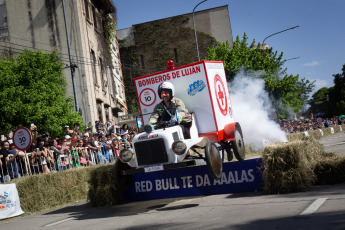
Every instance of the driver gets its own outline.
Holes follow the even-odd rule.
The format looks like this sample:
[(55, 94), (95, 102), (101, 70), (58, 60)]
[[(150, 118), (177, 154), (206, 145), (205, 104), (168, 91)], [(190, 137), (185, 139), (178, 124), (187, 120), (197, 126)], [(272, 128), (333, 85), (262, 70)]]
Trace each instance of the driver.
[(159, 121), (173, 121), (179, 124), (182, 129), (185, 139), (190, 139), (190, 134), (189, 130), (191, 126), (192, 118), (191, 114), (189, 113), (181, 99), (174, 97), (174, 87), (172, 83), (168, 82), (162, 82), (158, 87), (158, 95), (162, 101), (156, 105), (153, 112), (150, 117), (149, 122), (151, 124), (156, 123)]

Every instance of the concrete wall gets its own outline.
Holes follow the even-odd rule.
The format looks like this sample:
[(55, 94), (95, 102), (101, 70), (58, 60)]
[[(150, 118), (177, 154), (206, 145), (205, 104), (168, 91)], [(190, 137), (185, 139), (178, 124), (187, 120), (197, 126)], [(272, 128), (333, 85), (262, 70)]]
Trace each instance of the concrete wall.
[[(199, 32), (203, 32), (212, 36), (219, 42), (225, 42), (228, 40), (232, 45), (233, 41), (231, 27), (228, 9), (228, 5), (196, 12), (194, 13), (196, 30)], [(193, 22), (191, 19), (188, 26), (193, 29)], [(192, 14), (187, 14), (188, 16), (192, 18)]]

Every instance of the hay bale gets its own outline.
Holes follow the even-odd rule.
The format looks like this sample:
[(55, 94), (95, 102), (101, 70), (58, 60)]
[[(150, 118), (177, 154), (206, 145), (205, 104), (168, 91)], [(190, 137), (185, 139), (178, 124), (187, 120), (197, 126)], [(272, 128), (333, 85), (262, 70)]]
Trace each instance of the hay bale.
[(297, 140), (301, 140), (304, 136), (305, 138), (305, 134), (304, 133), (300, 133), (300, 132), (298, 133), (292, 133), (287, 135), (287, 138), (289, 142), (290, 142)]
[(324, 158), (316, 164), (314, 168), (314, 172), (316, 176), (316, 184), (321, 185), (323, 185), (328, 184), (328, 185), (340, 183), (344, 183), (345, 181), (345, 157), (343, 156), (332, 156), (330, 157), (326, 157)]
[(314, 167), (320, 159), (323, 151), (323, 146), (316, 140), (312, 138), (303, 137), (303, 140), (299, 140), (291, 142), (271, 145), (266, 147), (263, 154), (263, 164), (265, 169), (263, 173), (264, 187), (264, 191), (269, 194), (307, 191), (311, 189), (315, 181), (315, 177), (313, 169)]
[(26, 212), (39, 212), (70, 203), (87, 199), (88, 183), (90, 172), (94, 169), (91, 167), (84, 167), (71, 169), (65, 171), (46, 174), (41, 174), (29, 176), (13, 180), (16, 184), (21, 203), (22, 209)]
[(323, 137), (322, 136), (321, 132), (317, 129), (318, 130), (312, 130), (308, 131), (309, 135), (309, 137), (313, 138), (317, 140), (319, 140)]
[[(309, 137), (311, 137), (317, 140), (319, 140), (323, 137), (330, 135), (332, 135), (331, 130), (330, 128), (323, 128), (320, 130), (322, 130), (324, 135), (322, 136), (320, 131), (318, 130), (320, 129), (313, 130), (308, 130)], [(305, 136), (304, 132), (298, 132), (300, 133), (295, 133), (287, 134), (287, 137), (289, 142), (303, 139)], [(342, 128), (342, 132), (339, 125), (333, 126), (334, 132), (335, 133), (344, 132), (345, 130), (345, 124), (342, 124), (341, 126)]]
[(92, 206), (110, 206), (119, 204), (124, 202), (124, 197), (122, 191), (116, 188), (115, 183), (114, 165), (107, 165), (98, 168), (91, 173), (89, 183), (90, 188), (88, 194), (88, 199)]

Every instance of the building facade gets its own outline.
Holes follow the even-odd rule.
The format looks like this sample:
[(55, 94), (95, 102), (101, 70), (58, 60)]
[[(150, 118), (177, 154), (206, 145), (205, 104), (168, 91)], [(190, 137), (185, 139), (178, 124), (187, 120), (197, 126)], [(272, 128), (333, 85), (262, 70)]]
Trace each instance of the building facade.
[[(173, 60), (176, 67), (192, 63), (198, 61), (194, 32), (193, 21), (193, 15), (191, 13), (134, 25), (132, 27), (120, 30), (117, 33), (118, 39), (120, 46), (121, 59), (124, 66), (123, 71), (126, 86), (127, 104), (130, 108), (130, 113), (139, 112), (134, 109), (139, 106), (137, 104), (136, 93), (133, 84), (133, 78), (161, 71), (166, 70), (168, 61)], [(202, 60), (207, 57), (208, 48), (218, 42), (229, 42), (231, 47), (233, 43), (228, 6), (223, 6), (196, 12), (194, 14), (200, 58)]]
[[(76, 104), (86, 124), (94, 125), (98, 119), (104, 123), (109, 120), (118, 123), (118, 117), (127, 114), (127, 109), (118, 42), (117, 41), (115, 17), (116, 9), (110, 0), (75, 0), (71, 1), (55, 0), (0, 0), (0, 57), (15, 55), (25, 49), (40, 50), (47, 52), (57, 49), (61, 59), (66, 65), (64, 72), (67, 82), (67, 96), (76, 96)], [(67, 28), (65, 27), (64, 13), (65, 11)], [(74, 85), (72, 79), (72, 68), (74, 72)], [(68, 39), (70, 44), (70, 51), (68, 47)]]

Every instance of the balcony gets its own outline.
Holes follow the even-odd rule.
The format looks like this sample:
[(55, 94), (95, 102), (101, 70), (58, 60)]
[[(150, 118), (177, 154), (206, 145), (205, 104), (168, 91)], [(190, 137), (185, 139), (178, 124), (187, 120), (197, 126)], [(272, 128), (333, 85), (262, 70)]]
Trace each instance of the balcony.
[(8, 37), (9, 33), (8, 32), (8, 27), (0, 27), (0, 38), (7, 37)]

